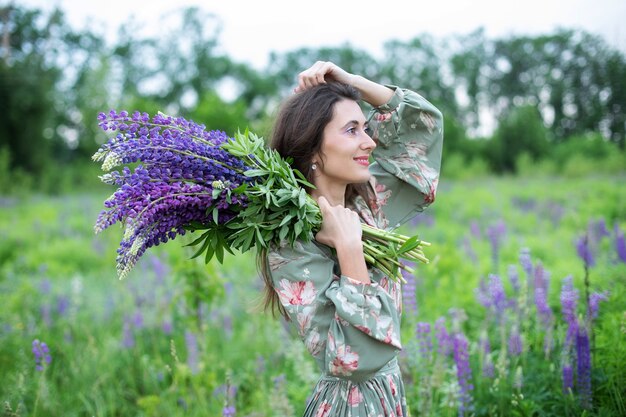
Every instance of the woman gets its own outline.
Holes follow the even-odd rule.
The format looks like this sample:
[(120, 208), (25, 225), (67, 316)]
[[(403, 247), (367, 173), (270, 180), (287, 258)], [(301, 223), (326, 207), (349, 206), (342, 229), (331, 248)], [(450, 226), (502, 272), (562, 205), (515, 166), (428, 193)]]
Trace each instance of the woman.
[[(266, 304), (278, 309), (297, 329), (304, 343), (322, 371), (322, 375), (307, 404), (305, 416), (403, 416), (407, 415), (403, 384), (396, 358), (400, 349), (401, 286), (375, 269), (368, 269), (363, 255), (360, 221), (381, 228), (393, 228), (408, 220), (434, 200), (440, 164), (442, 137), (442, 115), (434, 106), (414, 92), (391, 86), (384, 86), (347, 72), (330, 62), (318, 62), (299, 74), (296, 94), (284, 103), (279, 113), (270, 144), (283, 156), (294, 158), (293, 167), (301, 171), (316, 188), (308, 191), (318, 201), (323, 217), (322, 227), (313, 241), (273, 247), (266, 253), (260, 255), (263, 275), (266, 281)], [(367, 120), (358, 104), (360, 97), (374, 108)]]

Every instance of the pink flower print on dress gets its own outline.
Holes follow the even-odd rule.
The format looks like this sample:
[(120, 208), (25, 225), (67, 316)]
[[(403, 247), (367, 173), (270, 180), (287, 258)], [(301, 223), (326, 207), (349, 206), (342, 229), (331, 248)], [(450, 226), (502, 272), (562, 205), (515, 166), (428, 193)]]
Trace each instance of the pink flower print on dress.
[(436, 123), (434, 118), (429, 114), (425, 112), (420, 112), (420, 118), (421, 122), (425, 125), (429, 132), (430, 133), (432, 133), (436, 126)]
[(328, 364), (329, 372), (333, 375), (337, 375), (350, 376), (358, 367), (358, 362), (359, 356), (356, 352), (352, 352), (349, 345), (342, 344), (337, 346), (335, 342), (335, 338), (329, 333), (328, 340), (329, 350), (334, 353), (335, 357), (332, 362)]
[(330, 414), (330, 410), (331, 412), (332, 405), (325, 401), (320, 405), (315, 416), (316, 417), (328, 417)]
[(351, 387), (351, 388), (348, 395), (348, 400), (347, 398), (348, 404), (352, 407), (356, 407), (363, 402), (364, 398), (359, 389), (357, 388), (359, 387), (355, 385)]
[(282, 279), (280, 282), (281, 289), (277, 292), (282, 305), (286, 306), (293, 305), (308, 305), (313, 303), (317, 293), (312, 282), (310, 281), (304, 281), (292, 282), (286, 279)]
[(387, 377), (389, 386), (392, 394), (394, 397), (397, 393), (397, 387), (393, 378), (391, 375), (388, 375)]

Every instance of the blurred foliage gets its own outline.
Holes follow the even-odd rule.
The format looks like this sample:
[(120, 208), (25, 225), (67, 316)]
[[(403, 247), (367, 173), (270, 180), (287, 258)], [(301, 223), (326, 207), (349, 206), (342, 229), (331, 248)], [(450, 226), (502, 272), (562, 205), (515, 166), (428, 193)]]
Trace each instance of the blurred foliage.
[(483, 175), (485, 166), (490, 173), (520, 173), (518, 159), (555, 174), (574, 173), (572, 166), (584, 165), (592, 170), (605, 158), (604, 172), (623, 172), (626, 140), (626, 56), (598, 36), (579, 30), (563, 29), (547, 34), (532, 36), (515, 35), (496, 39), (487, 38), (483, 29), (442, 39), (423, 33), (407, 41), (387, 40), (381, 58), (347, 44), (271, 53), (268, 66), (260, 71), (219, 51), (219, 39), (222, 23), (219, 17), (195, 7), (165, 16), (164, 31), (155, 37), (140, 37), (140, 22), (131, 19), (120, 26), (117, 41), (112, 45), (95, 32), (75, 30), (66, 21), (61, 9), (48, 13), (18, 5), (0, 6), (0, 174), (8, 180), (0, 180), (0, 194), (14, 194), (23, 188), (58, 193), (84, 186), (97, 186), (93, 171), (88, 169), (90, 156), (107, 137), (97, 128), (96, 113), (112, 108), (178, 114), (231, 134), (247, 127), (267, 137), (278, 102), (292, 91), (298, 72), (319, 60), (331, 60), (349, 71), (377, 81), (415, 89), (437, 105), (445, 113), (445, 153), (452, 176)]

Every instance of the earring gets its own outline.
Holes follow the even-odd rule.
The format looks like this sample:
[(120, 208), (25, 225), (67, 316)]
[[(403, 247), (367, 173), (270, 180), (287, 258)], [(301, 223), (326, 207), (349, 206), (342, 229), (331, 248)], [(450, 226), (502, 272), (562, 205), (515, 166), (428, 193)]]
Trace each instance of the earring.
[(316, 170), (317, 168), (317, 166), (314, 162), (311, 166), (312, 171), (313, 170)]

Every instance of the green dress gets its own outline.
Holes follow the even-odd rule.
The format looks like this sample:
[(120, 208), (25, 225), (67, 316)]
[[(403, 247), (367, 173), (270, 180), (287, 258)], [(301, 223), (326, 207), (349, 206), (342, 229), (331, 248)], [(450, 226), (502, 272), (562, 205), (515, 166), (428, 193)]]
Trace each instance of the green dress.
[[(304, 415), (314, 417), (347, 416), (407, 416), (406, 402), (401, 374), (397, 362), (397, 356), (402, 347), (400, 339), (401, 285), (389, 279), (376, 269), (369, 269), (371, 284), (363, 284), (341, 274), (337, 260), (330, 248), (315, 241), (273, 247), (267, 255), (274, 289), (306, 347), (317, 363), (322, 374), (308, 401)], [(390, 86), (395, 92), (388, 103), (372, 110), (369, 120), (377, 146), (373, 153), (374, 163), (370, 164), (372, 197), (368, 203), (358, 196), (350, 206), (360, 215), (361, 221), (385, 229), (393, 229), (414, 216), (434, 200), (439, 174), (443, 134), (442, 115), (433, 105), (415, 92)]]

